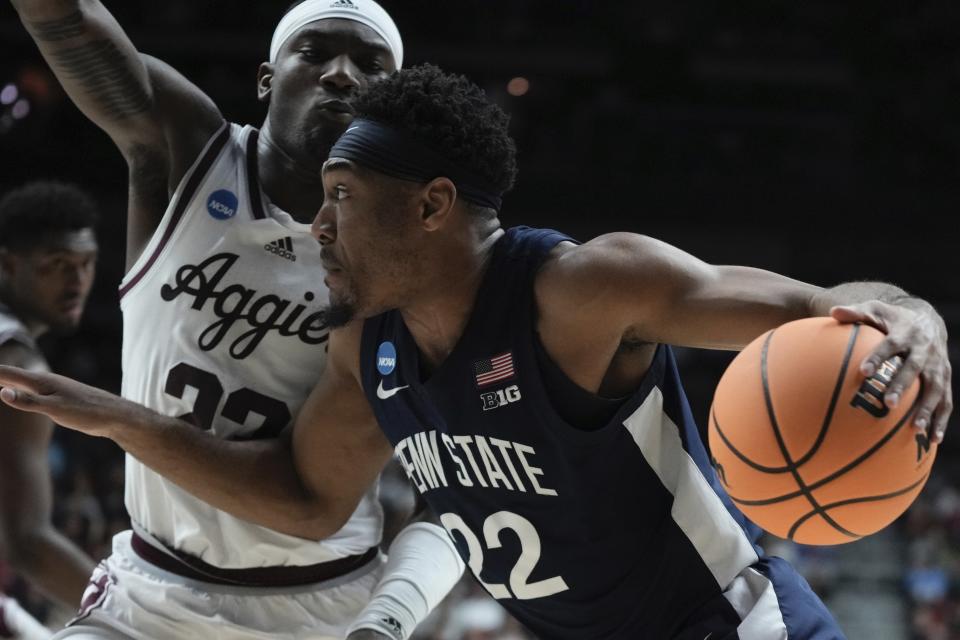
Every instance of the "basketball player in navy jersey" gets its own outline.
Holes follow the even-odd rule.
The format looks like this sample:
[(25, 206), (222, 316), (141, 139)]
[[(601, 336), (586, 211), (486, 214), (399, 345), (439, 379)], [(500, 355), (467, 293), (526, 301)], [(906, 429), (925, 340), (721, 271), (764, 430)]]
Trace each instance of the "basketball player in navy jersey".
[[(373, 0), (305, 0), (294, 4), (275, 27), (268, 60), (260, 66), (256, 95), (269, 106), (262, 130), (228, 123), (208, 96), (167, 64), (139, 52), (99, 0), (12, 0), (22, 21), (75, 104), (117, 144), (130, 169), (126, 275), (119, 289), (124, 322), (122, 395), (182, 421), (201, 438), (232, 441), (255, 458), (262, 447), (287, 447), (294, 417), (325, 366), (328, 331), (323, 317), (328, 295), (322, 281), (319, 249), (308, 228), (325, 197), (319, 171), (331, 145), (352, 119), (354, 93), (402, 66), (403, 42), (391, 16)], [(300, 523), (295, 532), (266, 521), (256, 503), (229, 513), (205, 501), (204, 495), (159, 475), (131, 455), (126, 464), (126, 504), (134, 528), (115, 537), (113, 554), (93, 575), (78, 618), (62, 635), (78, 639), (122, 636), (136, 638), (344, 638), (354, 628), (352, 637), (404, 638), (458, 579), (462, 564), (442, 528), (425, 523), (411, 525), (393, 542), (389, 561), (379, 553), (383, 517), (374, 486), (339, 528), (317, 527), (310, 509), (285, 514)], [(420, 554), (438, 564), (432, 575), (417, 576)], [(214, 484), (224, 489), (234, 481), (225, 475)]]
[[(79, 324), (94, 278), (98, 247), (94, 231), (99, 211), (89, 195), (73, 185), (47, 180), (28, 183), (5, 194), (0, 201), (0, 362), (34, 371), (50, 370), (36, 340), (45, 333), (64, 334), (74, 331)], [(47, 450), (55, 426), (45, 416), (20, 412), (5, 406), (0, 411), (0, 558), (46, 594), (70, 609), (77, 608), (94, 564), (86, 554), (51, 525), (52, 493)], [(12, 601), (0, 595), (0, 637), (36, 637), (38, 624)]]
[[(631, 233), (608, 234), (579, 245), (557, 231), (500, 227), (497, 211), (516, 174), (506, 115), (467, 80), (428, 66), (396, 73), (354, 102), (359, 116), (335, 145), (323, 170), (327, 198), (314, 224), (331, 293), (330, 319), (344, 326), (331, 334), (329, 364), (297, 419), (290, 451), (274, 447), (252, 461), (234, 443), (210, 440), (208, 447), (180, 422), (58, 376), (0, 368), (0, 398), (18, 408), (46, 413), (74, 429), (111, 438), (151, 466), (228, 510), (243, 510), (245, 502), (263, 503), (279, 527), (296, 532), (297, 522), (280, 523), (283, 514), (313, 507), (331, 531), (342, 524), (393, 453), (457, 542), (458, 549), (483, 587), (537, 635), (544, 639), (827, 640), (844, 637), (827, 610), (792, 567), (756, 546), (758, 531), (734, 508), (715, 476), (686, 402), (669, 344), (737, 350), (768, 329), (798, 318), (829, 314), (842, 322), (866, 321), (888, 336), (859, 366), (866, 377), (896, 353), (906, 355), (884, 398), (891, 405), (918, 374), (927, 382), (912, 421), (939, 442), (952, 407), (944, 323), (930, 305), (884, 283), (849, 283), (826, 290), (759, 269), (709, 265), (669, 245)], [(242, 493), (215, 486), (225, 474)], [(251, 480), (270, 473), (271, 485)]]

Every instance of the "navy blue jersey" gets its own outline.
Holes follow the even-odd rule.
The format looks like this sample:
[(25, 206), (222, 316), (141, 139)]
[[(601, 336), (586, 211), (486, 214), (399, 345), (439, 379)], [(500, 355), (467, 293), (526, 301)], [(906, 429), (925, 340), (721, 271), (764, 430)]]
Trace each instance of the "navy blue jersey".
[(829, 613), (798, 574), (782, 560), (764, 557), (754, 542), (759, 531), (734, 508), (717, 481), (687, 404), (670, 347), (660, 345), (645, 379), (610, 420), (589, 430), (575, 428), (561, 418), (545, 387), (536, 352), (534, 276), (551, 249), (568, 238), (555, 231), (512, 228), (497, 242), (464, 333), (444, 363), (425, 380), (421, 379), (417, 348), (398, 311), (367, 319), (362, 335), (361, 360), (363, 389), (407, 474), (458, 544), (459, 551), (483, 587), (538, 637), (550, 640), (655, 639), (765, 639), (832, 640), (843, 637)]

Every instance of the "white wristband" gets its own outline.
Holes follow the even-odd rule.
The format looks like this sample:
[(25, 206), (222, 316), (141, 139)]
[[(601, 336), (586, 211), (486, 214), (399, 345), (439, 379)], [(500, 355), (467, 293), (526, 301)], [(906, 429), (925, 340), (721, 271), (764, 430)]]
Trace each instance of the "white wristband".
[(436, 525), (422, 522), (410, 525), (401, 531), (391, 545), (384, 573), (370, 601), (348, 630), (347, 635), (359, 629), (372, 629), (398, 640), (407, 640), (414, 630), (444, 598), (460, 579), (465, 567), (450, 537), (444, 529)]

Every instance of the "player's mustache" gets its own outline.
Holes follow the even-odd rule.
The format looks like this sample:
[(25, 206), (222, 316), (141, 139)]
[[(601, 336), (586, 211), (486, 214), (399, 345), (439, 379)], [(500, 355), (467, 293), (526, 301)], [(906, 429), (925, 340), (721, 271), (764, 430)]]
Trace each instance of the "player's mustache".
[(333, 249), (329, 247), (323, 247), (321, 250), (321, 261), (324, 268), (328, 270), (331, 269), (342, 269), (341, 265), (334, 255)]

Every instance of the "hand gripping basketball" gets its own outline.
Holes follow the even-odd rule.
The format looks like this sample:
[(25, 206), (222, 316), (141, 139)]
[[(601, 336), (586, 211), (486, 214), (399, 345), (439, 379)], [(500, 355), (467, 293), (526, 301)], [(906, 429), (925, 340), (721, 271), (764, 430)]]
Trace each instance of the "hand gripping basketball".
[[(942, 441), (952, 409), (951, 368), (947, 343), (946, 329), (941, 318), (925, 303), (914, 298), (904, 297), (904, 304), (891, 304), (879, 301), (872, 301), (855, 305), (835, 307), (831, 310), (832, 317), (843, 323), (859, 322), (871, 325), (886, 334), (871, 354), (862, 361), (861, 370), (866, 376), (873, 375), (884, 361), (900, 353), (906, 358), (888, 385), (885, 400), (888, 405), (896, 408), (904, 392), (919, 375), (924, 382), (921, 398), (912, 422), (918, 430), (926, 430), (930, 438), (938, 443)], [(911, 302), (917, 305), (916, 309), (906, 304)]]
[(902, 513), (918, 494), (929, 476), (938, 445), (925, 434), (910, 428), (910, 422), (921, 404), (921, 385), (916, 376), (902, 390), (896, 407), (887, 401), (889, 390), (905, 360), (892, 354), (869, 375), (865, 375), (860, 364), (879, 353), (885, 334), (865, 324), (842, 324), (831, 318), (812, 318), (785, 324), (755, 340), (733, 360), (718, 384), (710, 414), (709, 441), (716, 474), (733, 501), (752, 521), (773, 534), (807, 544), (835, 544), (852, 541), (882, 529)]

